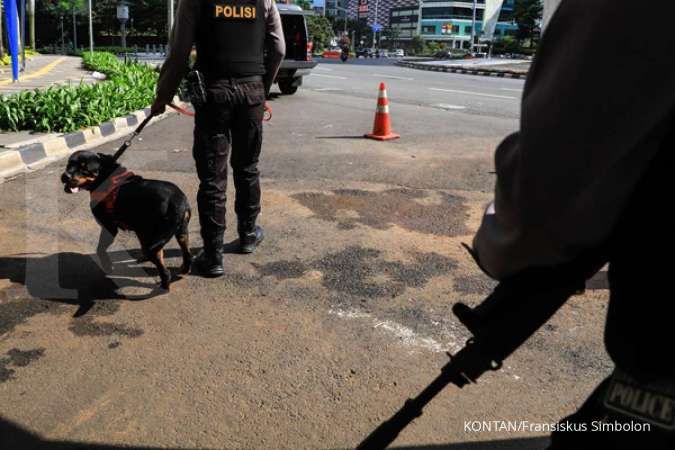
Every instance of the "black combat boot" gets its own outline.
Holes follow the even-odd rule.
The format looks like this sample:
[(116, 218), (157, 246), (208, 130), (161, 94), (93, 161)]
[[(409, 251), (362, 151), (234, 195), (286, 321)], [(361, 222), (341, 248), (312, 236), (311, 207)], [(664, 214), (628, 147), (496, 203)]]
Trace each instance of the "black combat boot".
[(205, 277), (210, 278), (218, 277), (224, 275), (223, 258), (223, 240), (222, 239), (211, 239), (205, 240), (203, 249), (193, 262), (192, 267), (192, 273)]
[(253, 252), (259, 244), (263, 241), (264, 237), (263, 231), (261, 227), (252, 222), (253, 223), (240, 223), (238, 227), (240, 247), (240, 253), (249, 254)]

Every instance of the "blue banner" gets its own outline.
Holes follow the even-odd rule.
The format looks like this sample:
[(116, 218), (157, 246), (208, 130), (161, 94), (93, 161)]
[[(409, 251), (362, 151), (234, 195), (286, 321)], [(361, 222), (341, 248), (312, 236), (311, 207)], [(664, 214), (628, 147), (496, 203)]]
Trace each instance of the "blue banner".
[(17, 81), (19, 76), (19, 30), (17, 4), (15, 0), (4, 0), (4, 5), (6, 21), (6, 27), (9, 41), (8, 43), (12, 66), (12, 74), (13, 80)]

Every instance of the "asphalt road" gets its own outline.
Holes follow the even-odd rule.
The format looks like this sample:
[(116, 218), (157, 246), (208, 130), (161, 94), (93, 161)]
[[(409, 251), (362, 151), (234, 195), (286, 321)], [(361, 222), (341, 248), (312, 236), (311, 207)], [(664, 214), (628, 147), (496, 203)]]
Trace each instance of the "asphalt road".
[[(77, 443), (141, 446), (167, 448), (351, 448), (433, 379), (448, 359), (444, 352), (458, 350), (469, 336), (449, 311), (456, 300), (476, 305), (494, 284), (481, 274), (459, 244), (470, 241), (493, 187), (492, 153), (502, 138), (517, 128), (518, 95), (523, 82), (421, 72), (389, 66), (323, 64), (296, 95), (275, 97), (273, 120), (266, 125), (262, 164), (264, 199), (261, 220), (268, 238), (254, 255), (226, 254), (226, 276), (212, 281), (189, 275), (173, 283), (171, 293), (156, 292), (157, 274), (148, 264), (135, 264), (138, 246), (132, 234), (119, 236), (111, 251), (116, 270), (106, 278), (93, 256), (99, 229), (89, 211), (87, 194), (66, 195), (58, 182), (63, 161), (0, 186), (0, 444), (47, 446), (46, 441), (72, 448)], [(573, 299), (499, 371), (485, 375), (476, 386), (446, 389), (400, 437), (394, 448), (449, 449), (542, 449), (546, 446), (545, 432), (468, 431), (466, 421), (518, 420), (548, 424), (571, 412), (611, 369), (601, 342), (607, 295), (604, 289), (592, 289)], [(173, 181), (185, 191), (194, 207), (197, 183), (190, 151), (192, 119), (173, 115), (149, 127), (123, 158), (124, 164), (142, 176)], [(388, 82), (394, 129), (403, 136), (397, 141), (379, 143), (360, 138), (372, 125), (378, 81)], [(230, 202), (226, 240), (235, 243), (235, 222)], [(176, 244), (171, 244), (167, 261), (172, 268), (180, 265)], [(193, 248), (201, 246), (196, 219), (190, 225)], [(109, 143), (96, 150), (111, 153), (118, 143)], [(464, 107), (439, 109), (437, 102)]]
[(342, 95), (369, 98), (376, 96), (379, 82), (385, 82), (390, 100), (405, 104), (425, 106), (441, 110), (461, 111), (467, 114), (515, 119), (519, 117), (520, 102), (524, 81), (515, 79), (496, 78), (416, 70), (395, 66), (392, 60), (382, 59), (359, 59), (349, 61), (345, 64), (335, 60), (324, 60), (305, 81), (305, 87), (320, 92), (330, 92)]

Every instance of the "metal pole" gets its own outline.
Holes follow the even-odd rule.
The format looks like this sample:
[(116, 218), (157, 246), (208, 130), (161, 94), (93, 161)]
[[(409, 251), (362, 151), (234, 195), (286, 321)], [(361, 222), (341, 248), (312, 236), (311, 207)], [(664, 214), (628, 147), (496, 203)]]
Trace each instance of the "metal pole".
[(3, 3), (4, 2), (0, 1), (0, 58), (4, 57), (4, 34), (2, 22), (3, 12)]
[(21, 30), (20, 32), (21, 36), (22, 64), (21, 70), (25, 72), (26, 65), (25, 42), (25, 30), (26, 8), (26, 0), (21, 0), (21, 18), (20, 16), (21, 24), (20, 23)]
[(73, 49), (77, 51), (77, 29), (76, 12), (74, 7), (72, 10), (73, 31)]
[(421, 30), (422, 10), (422, 6), (423, 0), (418, 0), (418, 16), (416, 29), (416, 33), (421, 36)]
[(88, 0), (88, 4), (89, 24), (89, 39), (90, 53), (92, 53), (93, 55), (94, 47), (93, 30), (92, 9), (92, 0)]
[[(378, 10), (379, 0), (376, 0), (375, 5), (375, 12), (374, 25), (377, 25), (378, 23)], [(376, 44), (376, 33), (377, 33), (373, 27), (373, 34), (372, 47), (375, 48)]]
[(122, 46), (125, 50), (126, 53), (126, 20), (122, 20), (121, 23), (121, 42)]
[(473, 12), (472, 21), (471, 38), (470, 53), (472, 53), (473, 55), (475, 42), (476, 29), (475, 31), (476, 26), (477, 0), (473, 0)]
[(60, 16), (61, 32), (61, 53), (64, 54), (65, 54), (65, 46), (64, 27), (64, 16), (62, 15)]
[(168, 5), (167, 3), (168, 9), (168, 42), (170, 42), (171, 36), (171, 32), (173, 28), (174, 22), (174, 13), (173, 0), (168, 0)]
[(28, 13), (29, 28), (30, 46), (34, 51), (36, 47), (35, 36), (35, 0), (29, 0), (28, 5), (29, 6)]

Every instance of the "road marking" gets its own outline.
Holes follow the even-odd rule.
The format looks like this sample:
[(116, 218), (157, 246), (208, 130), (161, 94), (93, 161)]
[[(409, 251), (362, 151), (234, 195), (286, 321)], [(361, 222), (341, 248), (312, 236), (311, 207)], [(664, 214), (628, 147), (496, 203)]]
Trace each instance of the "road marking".
[(372, 76), (390, 79), (405, 80), (409, 81), (413, 81), (415, 79), (407, 77), (402, 77), (390, 75), (378, 74), (372, 74)]
[(321, 67), (317, 67), (313, 70), (325, 71), (329, 71), (329, 72), (333, 71), (333, 69)]
[(344, 89), (327, 87), (328, 88), (318, 88), (312, 89), (316, 92), (320, 92), (339, 91), (344, 91), (342, 90)]
[[(61, 57), (43, 67), (31, 74), (20, 76), (19, 82), (29, 79), (38, 77), (43, 75), (49, 72), (56, 66), (62, 62), (67, 58)], [(8, 84), (13, 83), (13, 79), (9, 79), (0, 81), (0, 85), (4, 85)]]
[(432, 338), (427, 336), (420, 335), (410, 328), (390, 320), (380, 320), (369, 313), (365, 313), (355, 310), (330, 309), (328, 313), (344, 319), (364, 319), (370, 322), (370, 326), (374, 329), (382, 330), (383, 332), (396, 338), (397, 342), (404, 346), (412, 349), (419, 348), (435, 353), (451, 351), (454, 353), (461, 348), (455, 340), (444, 343), (439, 342)]
[(349, 78), (345, 77), (332, 75), (320, 74), (319, 74), (313, 73), (315, 74), (310, 74), (317, 77), (320, 77), (336, 79), (346, 80)]
[(501, 90), (514, 92), (518, 92), (521, 93), (523, 89), (522, 88), (520, 89), (503, 88), (502, 88), (501, 89)]
[(462, 110), (467, 108), (465, 106), (446, 104), (433, 104), (432, 107), (447, 110)]
[(479, 96), (493, 98), (505, 99), (514, 100), (518, 100), (516, 97), (504, 96), (489, 94), (467, 91), (456, 90), (436, 88), (429, 88), (430, 90), (435, 91), (453, 93)]

